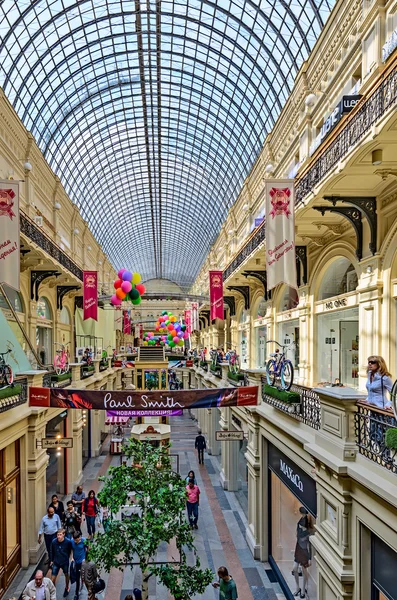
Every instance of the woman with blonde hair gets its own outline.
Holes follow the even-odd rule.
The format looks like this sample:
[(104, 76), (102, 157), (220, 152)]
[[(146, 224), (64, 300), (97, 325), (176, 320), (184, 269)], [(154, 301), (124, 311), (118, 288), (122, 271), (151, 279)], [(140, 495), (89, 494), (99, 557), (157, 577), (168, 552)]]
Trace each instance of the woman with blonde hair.
[(393, 384), (390, 373), (388, 371), (386, 363), (383, 357), (375, 355), (369, 357), (367, 370), (368, 376), (366, 386), (368, 393), (367, 402), (379, 408), (389, 410), (393, 410), (391, 401), (387, 398), (387, 392), (391, 391)]

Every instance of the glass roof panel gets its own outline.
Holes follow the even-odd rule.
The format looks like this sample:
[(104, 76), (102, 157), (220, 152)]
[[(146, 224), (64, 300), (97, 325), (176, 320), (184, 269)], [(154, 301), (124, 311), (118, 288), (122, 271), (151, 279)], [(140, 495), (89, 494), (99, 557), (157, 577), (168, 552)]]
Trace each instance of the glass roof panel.
[(315, 42), (336, 0), (135, 0), (37, 0), (33, 3), (6, 0), (0, 4), (0, 83), (27, 128), (33, 133), (42, 152), (87, 221), (116, 268), (129, 267), (140, 271), (145, 279), (162, 277), (174, 280), (183, 287), (190, 287), (224, 220), (292, 88), (296, 74)]

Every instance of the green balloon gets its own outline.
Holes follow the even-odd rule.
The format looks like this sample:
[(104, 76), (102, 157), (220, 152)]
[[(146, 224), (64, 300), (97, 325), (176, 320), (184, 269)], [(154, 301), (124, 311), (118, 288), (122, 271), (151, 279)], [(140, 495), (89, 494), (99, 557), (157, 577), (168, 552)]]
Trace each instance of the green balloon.
[(129, 296), (131, 300), (134, 300), (140, 297), (140, 294), (138, 290), (134, 288), (135, 289), (131, 289), (130, 293), (129, 291)]
[(171, 324), (170, 323), (170, 321), (168, 320), (164, 323), (167, 325)]
[(163, 316), (167, 315), (167, 311), (162, 311), (161, 315), (162, 313), (162, 317)]
[(132, 304), (137, 305), (141, 303), (141, 296), (139, 295), (140, 296), (134, 299), (132, 299)]
[(167, 316), (173, 316), (173, 313), (171, 312), (166, 313), (169, 315)]
[(168, 345), (172, 348), (175, 347), (176, 344), (174, 343), (176, 342), (170, 341)]
[(186, 330), (186, 325), (181, 325), (181, 330), (184, 331)]

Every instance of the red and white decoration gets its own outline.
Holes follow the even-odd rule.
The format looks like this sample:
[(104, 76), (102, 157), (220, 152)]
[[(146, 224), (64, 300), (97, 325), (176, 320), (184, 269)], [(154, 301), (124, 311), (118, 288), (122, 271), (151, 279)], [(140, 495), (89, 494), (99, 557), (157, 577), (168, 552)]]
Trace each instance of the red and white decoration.
[(20, 290), (20, 234), (19, 201), (19, 183), (10, 180), (0, 181), (0, 283), (4, 283), (18, 291)]
[(297, 290), (297, 282), (295, 240), (294, 182), (290, 178), (280, 180), (266, 180), (266, 255), (267, 287), (269, 291), (279, 284), (283, 283)]
[(191, 325), (191, 311), (189, 310), (185, 310), (184, 313), (184, 321), (186, 326), (186, 330), (189, 336), (192, 332)]
[(199, 329), (199, 322), (198, 307), (198, 303), (194, 301), (191, 305), (191, 327), (192, 331), (198, 331)]
[(210, 285), (210, 317), (211, 321), (217, 318), (224, 320), (223, 292), (223, 271), (209, 271)]

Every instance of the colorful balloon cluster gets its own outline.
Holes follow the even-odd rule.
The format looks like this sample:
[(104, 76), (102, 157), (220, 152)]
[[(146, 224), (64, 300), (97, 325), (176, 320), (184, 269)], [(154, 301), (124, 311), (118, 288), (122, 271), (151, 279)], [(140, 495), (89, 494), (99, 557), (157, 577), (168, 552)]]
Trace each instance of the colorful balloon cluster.
[(114, 283), (115, 293), (111, 298), (111, 303), (115, 306), (120, 306), (123, 301), (130, 301), (135, 305), (141, 304), (141, 297), (145, 292), (145, 286), (139, 282), (141, 282), (141, 275), (135, 272), (131, 272), (126, 269), (121, 269), (118, 273), (118, 278)]
[(172, 312), (163, 311), (161, 316), (158, 319), (155, 325), (156, 333), (150, 332), (147, 333), (144, 339), (144, 345), (160, 345), (162, 346), (167, 345), (171, 347), (180, 346), (181, 348), (184, 344), (184, 340), (188, 338), (188, 334), (186, 330), (186, 326), (178, 322), (177, 317), (172, 314)]

